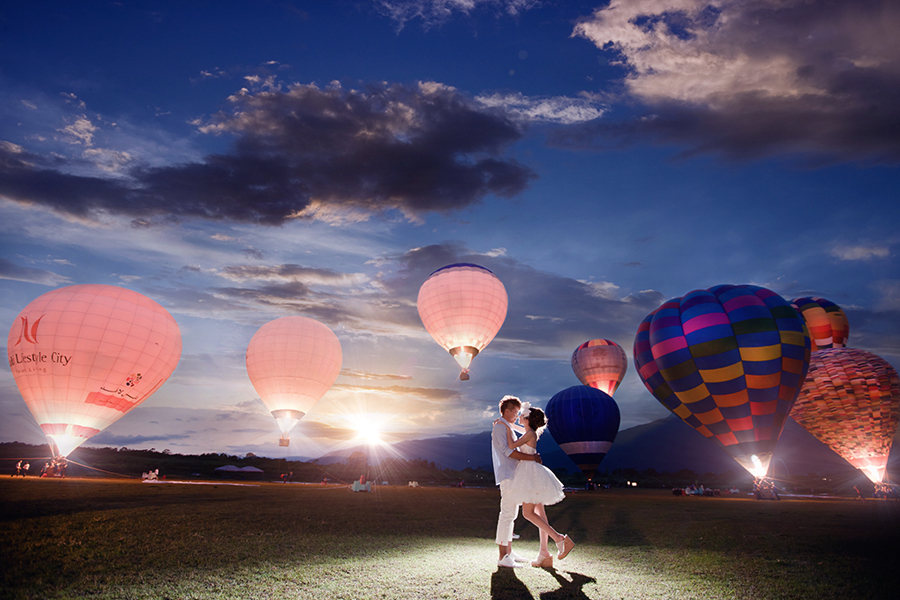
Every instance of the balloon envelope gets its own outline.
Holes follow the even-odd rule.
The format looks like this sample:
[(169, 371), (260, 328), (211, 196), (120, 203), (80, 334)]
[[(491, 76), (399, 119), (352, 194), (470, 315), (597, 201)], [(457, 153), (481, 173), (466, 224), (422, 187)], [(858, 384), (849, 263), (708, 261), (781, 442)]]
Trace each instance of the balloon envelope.
[(634, 345), (634, 362), (639, 375), (647, 388), (661, 403), (705, 436), (719, 444), (741, 465), (757, 477), (766, 474), (777, 441), (809, 368), (810, 342), (802, 318), (782, 297), (767, 289), (748, 285), (721, 285), (671, 300), (646, 317), (639, 326)]
[(549, 431), (560, 447), (591, 481), (600, 463), (609, 450), (618, 432), (620, 421), (620, 412), (614, 400), (606, 393), (588, 386), (573, 386), (557, 393), (548, 402), (546, 410)]
[(47, 292), (31, 302), (17, 316), (9, 334), (7, 346), (12, 373), (28, 408), (59, 454), (64, 456), (144, 401), (168, 379), (179, 361), (182, 347), (180, 331), (173, 317), (158, 303), (134, 291), (110, 285), (74, 285)]
[(449, 351), (463, 369), (468, 369), (472, 359), (490, 343), (501, 327), (507, 314), (508, 298), (505, 288), (497, 276), (487, 269), (478, 265), (460, 263), (446, 266), (433, 272), (422, 285), (418, 293), (417, 308), (424, 327), (437, 343)]
[(584, 343), (575, 350), (571, 359), (572, 369), (583, 385), (598, 389), (612, 396), (620, 384), (627, 370), (628, 361), (625, 352), (619, 345), (612, 341), (603, 339), (595, 339)]
[(803, 297), (792, 300), (791, 304), (801, 315), (805, 321), (809, 330), (812, 351), (823, 349), (845, 347), (849, 334), (849, 323), (845, 314), (839, 306), (829, 300), (818, 297)]
[(874, 354), (859, 349), (835, 348), (813, 352), (810, 367), (802, 390), (791, 412), (791, 417), (821, 441), (877, 483), (883, 480), (891, 445), (900, 419), (900, 379), (896, 370), (885, 360)]
[(298, 316), (278, 318), (263, 325), (254, 335), (249, 343), (246, 355), (246, 367), (250, 380), (266, 407), (270, 410), (283, 434), (287, 434), (296, 424), (321, 398), (333, 384), (339, 374), (342, 363), (342, 352), (339, 340), (328, 326), (310, 318)]

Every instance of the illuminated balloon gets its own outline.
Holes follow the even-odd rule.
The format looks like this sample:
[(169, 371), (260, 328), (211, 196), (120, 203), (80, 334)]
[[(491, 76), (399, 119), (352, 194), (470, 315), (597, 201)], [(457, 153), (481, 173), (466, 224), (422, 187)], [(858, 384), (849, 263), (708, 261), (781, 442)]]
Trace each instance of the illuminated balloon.
[(893, 438), (897, 430), (900, 417), (900, 378), (893, 367), (877, 355), (859, 349), (835, 348), (813, 352), (805, 383), (791, 413), (791, 417), (816, 437), (855, 467), (863, 471), (873, 482), (880, 483), (883, 478)]
[(506, 317), (508, 300), (505, 288), (497, 276), (487, 269), (478, 265), (461, 263), (446, 266), (433, 272), (420, 287), (417, 302), (418, 312), (425, 328), (437, 343), (449, 351), (463, 370), (460, 376), (463, 380), (468, 379), (468, 368), (473, 358), (489, 344), (500, 329)]
[(572, 369), (582, 384), (598, 389), (612, 396), (623, 379), (626, 372), (628, 363), (626, 355), (623, 349), (613, 341), (602, 339), (595, 339), (584, 343), (575, 350), (571, 359)]
[(170, 314), (156, 302), (134, 291), (110, 285), (73, 285), (47, 292), (29, 303), (17, 316), (10, 330), (7, 347), (12, 373), (28, 408), (50, 441), (54, 455), (67, 456), (70, 452), (144, 401), (168, 379), (180, 359), (182, 345), (179, 327)]
[(792, 306), (798, 311), (806, 322), (811, 340), (811, 350), (816, 351), (821, 349), (845, 347), (849, 334), (849, 323), (845, 314), (839, 306), (829, 300), (818, 297), (801, 297), (791, 301)]
[(547, 426), (551, 434), (560, 447), (581, 470), (590, 481), (602, 460), (608, 452), (618, 432), (620, 421), (620, 411), (612, 397), (600, 390), (586, 386), (573, 386), (557, 393), (549, 401), (545, 411), (548, 422)]
[(758, 478), (766, 474), (775, 446), (809, 368), (810, 342), (802, 318), (782, 297), (767, 289), (749, 285), (724, 285), (692, 292), (685, 296), (668, 301), (645, 318), (639, 326), (634, 345), (634, 362), (639, 375), (647, 388), (661, 403), (690, 425), (725, 449), (740, 464)]
[(282, 433), (281, 445), (287, 446), (289, 441), (288, 433), (305, 414), (316, 404), (335, 382), (342, 365), (342, 352), (340, 342), (331, 329), (316, 320), (299, 316), (288, 316), (268, 322), (255, 333), (248, 346), (246, 356), (246, 368), (252, 384), (263, 402), (272, 414)]

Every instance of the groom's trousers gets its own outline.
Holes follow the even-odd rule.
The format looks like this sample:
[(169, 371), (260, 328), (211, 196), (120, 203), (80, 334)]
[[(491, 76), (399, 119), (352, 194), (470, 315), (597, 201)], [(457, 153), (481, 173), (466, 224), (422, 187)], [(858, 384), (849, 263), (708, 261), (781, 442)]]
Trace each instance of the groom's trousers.
[(507, 545), (512, 541), (514, 522), (518, 515), (519, 505), (512, 501), (505, 492), (505, 488), (512, 482), (508, 479), (500, 482), (500, 511), (497, 528), (496, 541), (497, 545)]

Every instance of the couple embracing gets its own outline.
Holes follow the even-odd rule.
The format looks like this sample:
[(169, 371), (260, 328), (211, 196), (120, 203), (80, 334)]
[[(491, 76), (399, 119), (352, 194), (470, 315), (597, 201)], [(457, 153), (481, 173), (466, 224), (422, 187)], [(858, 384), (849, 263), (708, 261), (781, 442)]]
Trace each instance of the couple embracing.
[(530, 565), (537, 567), (553, 567), (553, 556), (548, 549), (548, 537), (554, 540), (557, 551), (557, 559), (562, 560), (576, 544), (567, 536), (559, 533), (548, 523), (544, 506), (557, 503), (564, 498), (563, 486), (550, 470), (543, 466), (536, 448), (537, 439), (546, 425), (546, 417), (541, 409), (524, 404), (515, 396), (504, 396), (499, 405), (501, 417), (495, 421), (492, 430), (492, 454), (495, 480), (500, 489), (501, 498), (496, 540), (499, 547), (499, 566), (510, 567), (522, 567), (527, 560), (512, 551), (513, 527), (520, 505), (526, 519), (539, 528), (540, 552)]

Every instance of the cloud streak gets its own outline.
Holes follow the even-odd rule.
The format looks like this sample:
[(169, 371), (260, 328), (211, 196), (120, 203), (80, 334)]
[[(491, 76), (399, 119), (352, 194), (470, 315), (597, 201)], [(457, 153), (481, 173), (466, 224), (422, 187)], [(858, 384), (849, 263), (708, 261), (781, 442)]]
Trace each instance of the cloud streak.
[(519, 93), (493, 93), (476, 96), (477, 101), (485, 106), (501, 108), (508, 113), (527, 122), (544, 122), (568, 125), (589, 122), (602, 117), (606, 109), (597, 97), (590, 94), (584, 93), (577, 97), (532, 97)]
[(18, 266), (4, 258), (0, 258), (0, 279), (4, 279), (38, 284), (48, 286), (56, 286), (71, 282), (68, 278), (52, 272), (40, 269)]

